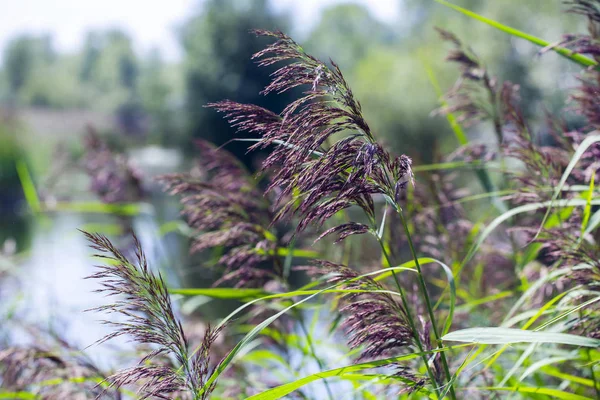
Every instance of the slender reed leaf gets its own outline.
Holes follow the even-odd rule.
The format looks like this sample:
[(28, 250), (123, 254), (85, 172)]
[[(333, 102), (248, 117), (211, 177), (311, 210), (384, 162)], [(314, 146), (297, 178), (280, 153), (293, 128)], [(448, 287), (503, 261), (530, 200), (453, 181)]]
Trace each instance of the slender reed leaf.
[(594, 185), (596, 172), (594, 171), (591, 176), (589, 190), (586, 197), (587, 202), (583, 212), (583, 217), (581, 226), (581, 230), (582, 234), (581, 236), (582, 240), (590, 219), (592, 206), (591, 208), (591, 202), (594, 196)]
[(218, 299), (231, 299), (244, 300), (261, 298), (270, 294), (270, 293), (261, 289), (245, 288), (183, 288), (179, 289), (169, 289), (169, 294), (176, 294), (186, 296), (205, 296)]
[(492, 327), (484, 327), (480, 328), (469, 328), (451, 332), (441, 338), (445, 341), (454, 341), (471, 343), (476, 344), (503, 344), (526, 343), (549, 343), (562, 344), (595, 348), (600, 346), (600, 340), (571, 334), (547, 332), (527, 331), (519, 329)]
[(545, 395), (551, 396), (557, 399), (572, 400), (594, 400), (591, 398), (555, 389), (536, 387), (519, 386), (517, 387), (486, 387), (478, 388), (478, 390), (497, 391), (509, 391), (517, 393), (523, 393)]
[(0, 391), (0, 399), (41, 399), (40, 397), (34, 394), (33, 393), (20, 391), (21, 392), (8, 392)]
[(581, 54), (576, 53), (571, 50), (562, 47), (554, 46), (549, 42), (537, 37), (510, 27), (466, 9), (444, 0), (434, 0), (437, 2), (445, 6), (455, 10), (469, 17), (489, 25), (512, 36), (514, 36), (528, 41), (543, 48), (546, 48), (550, 49), (564, 57), (585, 67), (594, 66), (599, 65), (596, 61)]
[(25, 198), (32, 212), (37, 213), (41, 212), (41, 203), (34, 184), (30, 173), (26, 163), (22, 160), (17, 160), (16, 165), (17, 173), (20, 181)]
[[(584, 199), (570, 199), (566, 200), (559, 200), (555, 201), (551, 200), (544, 202), (526, 204), (512, 209), (495, 218), (483, 231), (475, 242), (471, 247), (469, 251), (461, 263), (460, 267), (456, 274), (457, 278), (465, 265), (469, 262), (488, 236), (499, 226), (504, 222), (514, 216), (522, 213), (529, 212), (548, 207), (556, 207), (560, 208), (567, 207), (578, 207), (585, 206), (588, 202)], [(600, 199), (591, 201), (591, 205), (600, 205)]]
[(300, 379), (268, 390), (256, 395), (250, 397), (246, 400), (273, 400), (281, 398), (306, 385), (317, 380), (335, 377), (343, 379), (345, 374), (392, 364), (398, 362), (411, 360), (420, 357), (424, 354), (433, 354), (451, 349), (466, 346), (462, 345), (463, 346), (445, 347), (421, 353), (413, 353), (403, 356), (393, 357), (375, 361), (351, 365), (322, 372), (310, 375)]

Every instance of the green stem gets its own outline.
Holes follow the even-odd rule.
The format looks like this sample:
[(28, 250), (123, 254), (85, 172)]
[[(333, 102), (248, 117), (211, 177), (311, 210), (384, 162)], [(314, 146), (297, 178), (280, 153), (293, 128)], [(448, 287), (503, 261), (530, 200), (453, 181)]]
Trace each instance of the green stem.
[[(406, 295), (400, 284), (399, 280), (395, 271), (392, 269), (392, 275), (402, 302), (403, 307), (406, 313), (407, 319), (413, 333), (414, 338), (420, 353), (424, 353), (424, 348), (419, 336), (416, 326), (409, 307)], [(429, 365), (429, 361), (426, 354), (422, 354), (422, 358), (433, 387), (439, 398), (440, 393), (435, 376)], [(379, 236), (375, 234), (382, 251), (382, 253), (386, 260), (389, 266), (393, 266), (390, 256), (387, 251), (383, 242)], [(374, 231), (376, 233), (376, 227)]]
[[(414, 260), (418, 278), (419, 285), (423, 295), (431, 323), (438, 348), (444, 347), (443, 346), (438, 330), (434, 312), (427, 289), (418, 258), (407, 223), (405, 219), (401, 208), (394, 202), (394, 206), (401, 219), (402, 224), (404, 228), (411, 253)], [(456, 399), (454, 388), (451, 382), (452, 376), (450, 372), (445, 354), (440, 353), (443, 368), (450, 386), (450, 395), (452, 399)]]

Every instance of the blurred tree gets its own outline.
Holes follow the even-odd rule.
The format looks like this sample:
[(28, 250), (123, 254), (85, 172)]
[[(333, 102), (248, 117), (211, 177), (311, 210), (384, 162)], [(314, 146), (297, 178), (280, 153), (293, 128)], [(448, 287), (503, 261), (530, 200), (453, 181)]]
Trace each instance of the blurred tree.
[(17, 99), (20, 91), (33, 74), (34, 70), (37, 66), (52, 63), (55, 59), (55, 54), (52, 45), (52, 40), (50, 36), (46, 35), (37, 37), (29, 35), (22, 35), (11, 40), (6, 47), (3, 55), (6, 78), (8, 82), (9, 92), (13, 101)]
[(49, 63), (38, 63), (21, 89), (19, 94), (20, 104), (24, 106), (30, 106), (60, 108), (76, 108), (85, 105), (85, 99), (77, 78), (78, 56), (64, 55), (56, 58), (55, 62)]
[(318, 57), (326, 60), (330, 58), (336, 62), (343, 69), (352, 68), (367, 55), (369, 49), (380, 45), (394, 43), (397, 39), (397, 34), (391, 27), (375, 19), (366, 7), (362, 5), (349, 3), (337, 5), (327, 8), (323, 12), (318, 23), (311, 32), (305, 46)]
[[(234, 132), (217, 112), (202, 107), (208, 103), (225, 99), (229, 99), (244, 103), (254, 103), (277, 112), (288, 101), (280, 96), (263, 96), (258, 94), (269, 81), (270, 70), (266, 68), (259, 68), (251, 58), (252, 54), (262, 49), (269, 43), (268, 39), (256, 37), (248, 31), (254, 29), (287, 30), (288, 25), (286, 20), (280, 16), (274, 15), (266, 0), (208, 0), (202, 4), (201, 12), (187, 21), (181, 31), (181, 40), (186, 53), (185, 58), (186, 82), (186, 103), (188, 130), (193, 137), (201, 137), (221, 145), (234, 137)], [(245, 154), (248, 143), (233, 143), (227, 148), (249, 162)]]
[(85, 39), (79, 75), (80, 80), (83, 82), (90, 82), (96, 70), (101, 52), (100, 32), (88, 32)]
[(144, 111), (149, 114), (151, 120), (149, 128), (152, 140), (163, 145), (168, 145), (173, 143), (173, 139), (181, 134), (181, 128), (179, 122), (176, 117), (182, 115), (176, 113), (181, 105), (181, 89), (174, 78), (178, 78), (181, 73), (180, 68), (172, 68), (177, 66), (170, 66), (165, 64), (158, 49), (153, 49), (143, 61), (140, 72), (139, 87), (139, 93)]
[[(151, 129), (155, 135), (169, 130), (171, 115), (168, 105), (169, 96), (172, 90), (164, 78), (164, 65), (159, 51), (155, 48), (144, 62), (141, 70), (139, 87), (142, 106), (152, 117), (152, 125)], [(161, 133), (160, 137), (164, 137)]]
[(78, 71), (74, 75), (80, 87), (80, 91), (88, 106), (107, 112), (113, 112), (121, 109), (134, 110), (133, 104), (139, 103), (138, 98), (137, 88), (140, 71), (139, 60), (134, 51), (132, 41), (128, 34), (118, 29), (110, 29), (87, 32), (83, 48), (79, 58)]

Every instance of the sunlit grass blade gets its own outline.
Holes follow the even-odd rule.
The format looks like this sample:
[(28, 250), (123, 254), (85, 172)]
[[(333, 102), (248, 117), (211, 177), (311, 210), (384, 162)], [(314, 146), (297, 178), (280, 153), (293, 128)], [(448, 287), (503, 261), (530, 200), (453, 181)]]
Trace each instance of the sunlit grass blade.
[(492, 162), (488, 163), (480, 161), (451, 161), (449, 162), (438, 163), (428, 164), (416, 165), (412, 168), (413, 172), (426, 172), (433, 171), (446, 170), (461, 169), (461, 168), (478, 170), (479, 169), (484, 169), (490, 166), (494, 166), (498, 165)]
[(469, 17), (489, 25), (512, 36), (523, 39), (543, 48), (548, 48), (564, 57), (585, 67), (596, 66), (598, 65), (596, 61), (581, 54), (576, 53), (571, 50), (558, 46), (554, 46), (549, 42), (537, 37), (510, 27), (466, 9), (444, 0), (435, 0), (436, 2), (455, 10)]
[(540, 277), (534, 284), (529, 287), (517, 301), (509, 311), (505, 317), (503, 323), (504, 326), (522, 305), (540, 289), (544, 284), (569, 273), (571, 271), (566, 268), (564, 269), (556, 270), (549, 273), (548, 275)]
[(600, 296), (597, 296), (573, 307), (546, 322), (536, 329), (543, 329), (548, 326), (551, 325), (564, 318), (599, 301), (600, 301)]
[(32, 212), (37, 213), (41, 212), (41, 203), (32, 178), (29, 170), (26, 163), (22, 160), (17, 160), (16, 165), (17, 173), (19, 178), (26, 201)]
[[(534, 211), (548, 207), (555, 207), (559, 208), (566, 207), (577, 207), (586, 206), (587, 202), (585, 199), (570, 199), (566, 200), (550, 200), (545, 202), (525, 204), (525, 205), (513, 208), (494, 219), (482, 232), (473, 244), (464, 258), (455, 276), (458, 277), (463, 268), (471, 259), (489, 235), (499, 226), (504, 222), (512, 217), (522, 213)], [(591, 201), (591, 205), (600, 205), (600, 199)]]
[(600, 142), (600, 135), (597, 135), (598, 131), (592, 131), (589, 135), (577, 148), (577, 149), (566, 168), (556, 188), (552, 197), (552, 201), (547, 210), (537, 232), (536, 238), (544, 227), (544, 224), (550, 213), (553, 206), (553, 202), (557, 200), (562, 189), (574, 168), (588, 148), (595, 143)]
[[(526, 330), (530, 327), (549, 309), (557, 302), (565, 296), (569, 292), (563, 292), (556, 296), (545, 304), (531, 317), (528, 320), (521, 328), (522, 330)], [(508, 348), (508, 344), (506, 344), (494, 355), (486, 365), (484, 369), (487, 369), (496, 362), (496, 361), (504, 352)], [(511, 375), (509, 372), (509, 376)]]
[(591, 379), (583, 378), (579, 376), (574, 375), (562, 372), (555, 367), (547, 366), (541, 369), (544, 374), (560, 379), (568, 381), (589, 387), (594, 387), (594, 381)]
[(599, 225), (600, 227), (600, 210), (598, 210), (591, 216), (586, 227), (586, 228), (583, 233), (584, 236), (590, 233), (595, 230)]
[(68, 212), (79, 213), (102, 214), (109, 214), (125, 216), (136, 216), (142, 214), (154, 214), (154, 209), (151, 204), (143, 203), (107, 203), (88, 201), (83, 202), (58, 202), (48, 207), (46, 207), (41, 211), (46, 212)]
[(537, 387), (517, 386), (519, 387), (485, 387), (479, 388), (479, 390), (488, 391), (508, 391), (518, 393), (523, 393), (543, 395), (547, 395), (557, 399), (572, 400), (594, 400), (591, 398), (587, 397), (563, 391), (556, 389)]
[(41, 399), (42, 398), (32, 393), (28, 392), (21, 391), (17, 392), (0, 391), (0, 399)]
[(542, 369), (542, 368), (551, 364), (574, 360), (579, 358), (578, 354), (568, 357), (548, 357), (538, 361), (529, 366), (522, 374), (518, 379), (519, 383), (525, 379), (532, 374)]
[[(412, 353), (408, 355), (393, 357), (381, 360), (351, 365), (339, 368), (329, 370), (307, 376), (295, 381), (273, 388), (256, 395), (249, 397), (248, 400), (273, 400), (281, 398), (310, 383), (318, 380), (337, 377), (343, 379), (345, 374), (349, 374), (363, 370), (370, 369), (391, 364), (414, 359), (428, 354), (432, 354), (463, 346), (455, 346), (453, 347), (446, 347), (420, 353)], [(355, 379), (355, 374), (351, 374), (352, 378)]]
[(485, 297), (470, 301), (456, 308), (463, 312), (467, 312), (478, 306), (489, 303), (509, 297), (514, 295), (514, 291), (504, 291)]
[[(328, 293), (370, 293), (379, 292), (394, 295), (399, 295), (395, 292), (384, 290), (379, 291), (367, 290), (345, 290), (336, 288), (344, 284), (369, 276), (378, 275), (381, 271), (374, 271), (336, 284), (320, 290), (308, 291), (297, 291), (275, 294), (253, 300), (241, 306), (228, 315), (219, 325), (219, 328), (227, 323), (239, 313), (257, 302), (281, 298), (287, 298), (299, 296), (308, 296), (294, 303), (258, 324), (239, 342), (236, 345), (219, 364), (207, 380), (202, 389), (197, 395), (200, 395), (215, 382), (215, 381), (228, 367), (238, 355), (245, 346), (249, 343), (264, 329), (281, 316), (298, 306), (321, 294)], [(192, 355), (198, 350), (197, 348)]]
[[(423, 64), (429, 80), (437, 96), (441, 106), (446, 107), (449, 105), (444, 99), (444, 93), (440, 86), (438, 81), (431, 67), (424, 57), (421, 58)], [(458, 142), (462, 146), (467, 145), (469, 141), (465, 133), (453, 113), (448, 112), (445, 115), (448, 122)]]
[(289, 256), (292, 258), (306, 258), (310, 259), (319, 257), (320, 253), (312, 250), (301, 249), (297, 248), (286, 248), (280, 247), (276, 249), (277, 255), (281, 257), (285, 257)]
[(594, 196), (594, 185), (596, 172), (594, 171), (591, 176), (589, 188), (586, 198), (587, 203), (583, 211), (583, 217), (581, 227), (581, 233), (582, 231), (581, 240), (582, 240), (590, 219), (592, 207), (591, 206), (591, 202)]
[(231, 299), (244, 300), (261, 298), (270, 294), (262, 289), (244, 288), (182, 288), (178, 289), (169, 289), (169, 293), (186, 296), (204, 296), (217, 299)]
[(561, 344), (596, 348), (600, 346), (600, 340), (571, 334), (533, 331), (529, 331), (518, 329), (491, 327), (483, 327), (481, 328), (471, 328), (454, 331), (442, 337), (443, 341), (462, 342), (477, 344), (504, 344), (527, 343), (546, 343)]

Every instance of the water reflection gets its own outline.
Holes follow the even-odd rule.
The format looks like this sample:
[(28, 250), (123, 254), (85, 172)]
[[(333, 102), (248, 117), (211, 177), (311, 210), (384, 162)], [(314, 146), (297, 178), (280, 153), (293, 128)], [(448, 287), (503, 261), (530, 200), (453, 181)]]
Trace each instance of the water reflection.
[[(0, 280), (0, 315), (11, 315), (1, 329), (8, 333), (9, 342), (25, 344), (27, 340), (23, 332), (32, 327), (55, 333), (77, 348), (86, 348), (108, 333), (110, 328), (99, 321), (105, 316), (86, 310), (108, 303), (104, 295), (93, 292), (99, 287), (97, 281), (83, 279), (94, 272), (94, 266), (99, 261), (91, 258), (92, 250), (78, 229), (114, 222), (114, 217), (99, 215), (85, 215), (73, 213), (62, 213), (39, 219), (31, 231), (31, 244), (22, 261), (13, 266), (11, 272)], [(147, 253), (149, 264), (154, 267), (163, 266), (161, 273), (171, 285), (179, 285), (179, 280), (173, 268), (179, 258), (177, 247), (170, 249), (160, 240), (158, 224), (153, 216), (144, 214), (129, 221), (131, 226), (138, 234), (140, 240)], [(109, 344), (90, 347), (87, 351), (101, 366), (110, 367), (110, 361), (118, 358), (116, 353), (125, 349), (125, 339), (113, 341)]]

